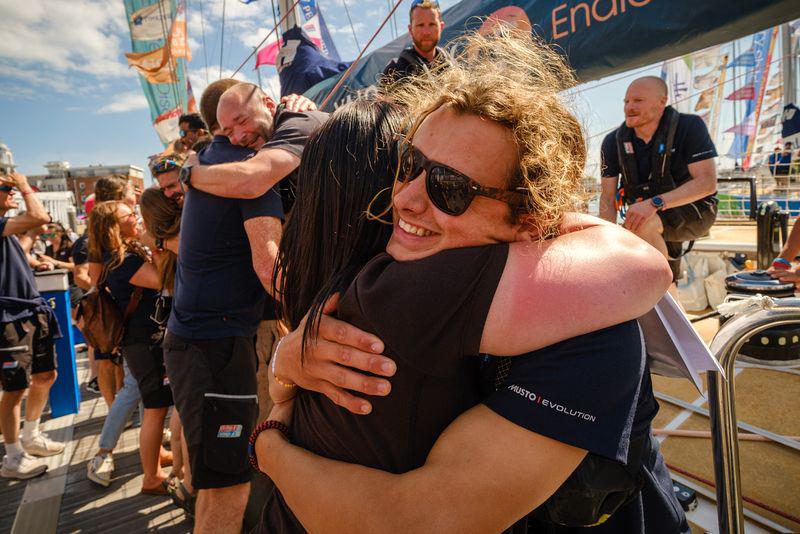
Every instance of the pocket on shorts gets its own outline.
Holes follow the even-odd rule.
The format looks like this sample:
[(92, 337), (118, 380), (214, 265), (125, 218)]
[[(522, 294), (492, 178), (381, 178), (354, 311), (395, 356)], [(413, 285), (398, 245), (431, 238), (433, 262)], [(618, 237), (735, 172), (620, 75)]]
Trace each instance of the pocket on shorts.
[(257, 395), (235, 395), (212, 393), (205, 393), (203, 403), (203, 453), (205, 466), (215, 471), (231, 474), (238, 474), (248, 469), (248, 442), (256, 421), (257, 411)]

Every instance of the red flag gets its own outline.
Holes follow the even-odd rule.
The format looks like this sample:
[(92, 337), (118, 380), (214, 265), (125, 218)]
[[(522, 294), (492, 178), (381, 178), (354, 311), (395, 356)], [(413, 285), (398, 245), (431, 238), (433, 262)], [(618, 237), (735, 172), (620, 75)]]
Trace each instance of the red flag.
[(755, 89), (752, 83), (738, 89), (727, 96), (726, 95), (726, 100), (753, 100), (755, 97)]
[(275, 65), (277, 56), (279, 51), (279, 47), (277, 42), (272, 42), (272, 43), (265, 46), (265, 47), (258, 51), (256, 58), (256, 68), (262, 65)]

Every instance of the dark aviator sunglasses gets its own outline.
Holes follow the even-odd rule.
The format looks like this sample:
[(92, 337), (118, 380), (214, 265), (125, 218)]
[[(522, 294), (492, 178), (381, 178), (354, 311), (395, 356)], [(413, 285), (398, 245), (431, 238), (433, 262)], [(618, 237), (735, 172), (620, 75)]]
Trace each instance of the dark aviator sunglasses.
[(468, 208), (476, 196), (482, 196), (501, 201), (515, 208), (524, 205), (528, 197), (523, 187), (516, 190), (508, 190), (484, 186), (458, 171), (441, 163), (430, 160), (407, 140), (403, 138), (398, 140), (399, 174), (398, 179), (403, 183), (412, 181), (420, 176), (422, 172), (426, 171), (426, 191), (431, 202), (440, 210), (448, 215), (457, 216), (463, 214)]

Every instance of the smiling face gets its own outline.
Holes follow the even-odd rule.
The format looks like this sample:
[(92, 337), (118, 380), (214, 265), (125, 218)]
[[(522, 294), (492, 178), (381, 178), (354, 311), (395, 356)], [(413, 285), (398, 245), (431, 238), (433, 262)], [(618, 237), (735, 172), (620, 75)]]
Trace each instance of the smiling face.
[(657, 124), (664, 112), (667, 100), (667, 96), (664, 83), (648, 78), (633, 81), (627, 90), (624, 101), (625, 123), (630, 128), (638, 128), (653, 123)]
[(440, 15), (438, 10), (430, 8), (416, 7), (411, 14), (411, 22), (408, 27), (408, 30), (414, 45), (420, 53), (426, 54), (431, 52), (438, 44), (444, 24), (441, 20)]
[[(510, 207), (501, 201), (479, 196), (474, 198), (464, 214), (457, 216), (447, 215), (432, 204), (426, 190), (424, 171), (420, 176), (405, 184), (397, 182), (394, 189), (393, 233), (386, 251), (397, 260), (404, 261), (426, 257), (443, 250), (516, 240), (520, 226), (510, 222)], [(500, 124), (472, 115), (460, 115), (446, 108), (441, 108), (429, 115), (414, 135), (413, 145), (429, 159), (451, 167), (485, 186), (505, 189), (516, 165), (517, 153), (511, 132)]]
[(220, 99), (217, 110), (217, 119), (223, 134), (228, 137), (233, 144), (248, 147), (258, 151), (271, 134), (273, 129), (273, 115), (276, 108), (274, 101), (249, 84), (239, 84), (226, 91)]
[(159, 185), (159, 187), (165, 196), (174, 200), (181, 206), (183, 202), (183, 191), (179, 179), (179, 170), (173, 170), (155, 175), (155, 178)]
[(115, 215), (120, 231), (120, 235), (123, 239), (136, 238), (138, 235), (138, 227), (136, 215), (128, 205), (120, 203), (116, 208)]

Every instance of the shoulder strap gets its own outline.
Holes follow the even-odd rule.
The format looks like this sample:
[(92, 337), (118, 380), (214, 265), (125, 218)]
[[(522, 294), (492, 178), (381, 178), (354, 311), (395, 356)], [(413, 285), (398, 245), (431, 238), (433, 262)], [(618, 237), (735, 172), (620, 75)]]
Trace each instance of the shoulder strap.
[(126, 326), (129, 320), (138, 307), (142, 297), (143, 289), (137, 286), (134, 289), (131, 295), (131, 298), (125, 310), (123, 317), (123, 325)]
[(671, 170), (669, 166), (669, 162), (670, 160), (679, 118), (679, 113), (670, 106), (666, 106), (665, 113), (667, 115), (666, 136), (664, 143), (664, 151), (662, 159), (660, 172), (656, 179), (660, 182), (667, 177), (671, 177)]

